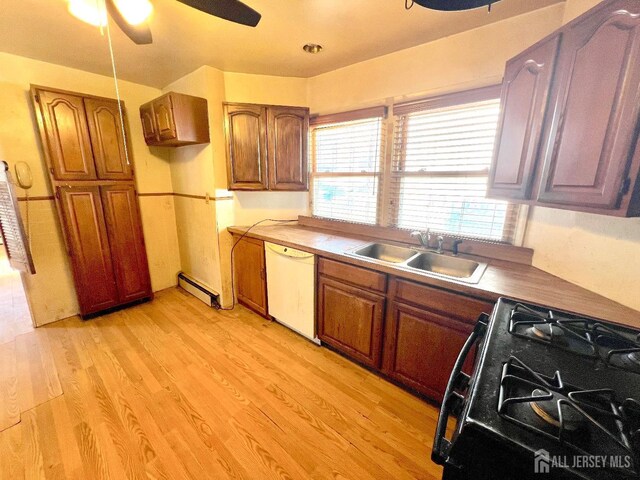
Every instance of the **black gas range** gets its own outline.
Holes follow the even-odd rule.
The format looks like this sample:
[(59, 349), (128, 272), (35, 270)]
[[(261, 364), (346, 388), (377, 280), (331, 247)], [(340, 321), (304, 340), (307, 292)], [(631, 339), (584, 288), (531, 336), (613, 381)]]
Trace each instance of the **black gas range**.
[[(490, 316), (483, 314), (462, 350), (452, 373), (440, 414), (432, 455), (434, 462), (444, 465), (443, 480), (552, 479), (583, 479), (587, 480), (640, 478), (640, 331), (601, 320), (582, 317), (501, 297)], [(479, 345), (473, 373), (469, 376), (460, 371), (475, 344)], [(444, 437), (449, 415), (457, 416), (456, 428), (450, 441)]]

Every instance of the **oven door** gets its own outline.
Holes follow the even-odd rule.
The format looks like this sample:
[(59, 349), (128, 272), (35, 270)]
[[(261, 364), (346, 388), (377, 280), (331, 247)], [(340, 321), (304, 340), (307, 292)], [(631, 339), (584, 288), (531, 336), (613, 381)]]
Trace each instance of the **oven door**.
[[(466, 399), (462, 392), (468, 392), (468, 387), (471, 381), (471, 377), (463, 372), (462, 369), (468, 356), (475, 345), (483, 339), (489, 322), (489, 315), (482, 313), (479, 318), (472, 332), (464, 344), (451, 373), (446, 389), (439, 414), (431, 458), (436, 463), (442, 465), (446, 465), (449, 459), (449, 453), (454, 439), (450, 441), (445, 437), (446, 433), (448, 419), (450, 415), (455, 415), (460, 423), (459, 415), (463, 410)], [(475, 375), (476, 367), (474, 366), (472, 375)]]

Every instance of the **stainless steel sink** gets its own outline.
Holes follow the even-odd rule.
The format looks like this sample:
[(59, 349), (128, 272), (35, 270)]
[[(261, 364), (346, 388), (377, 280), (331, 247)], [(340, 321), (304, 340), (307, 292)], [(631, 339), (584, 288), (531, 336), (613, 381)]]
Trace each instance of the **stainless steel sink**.
[[(429, 252), (425, 252), (417, 255), (411, 259), (406, 263), (407, 267), (418, 270), (451, 277), (468, 279), (474, 276), (481, 267), (486, 267), (486, 265), (472, 260)], [(484, 268), (481, 268), (480, 275), (484, 272)]]
[(376, 263), (391, 264), (397, 268), (429, 276), (444, 277), (467, 283), (478, 283), (488, 264), (470, 259), (429, 251), (378, 243), (372, 243), (344, 253), (355, 257), (367, 259)]
[(410, 248), (401, 247), (390, 245), (374, 243), (362, 247), (352, 252), (355, 255), (390, 263), (402, 263), (415, 256), (418, 252)]

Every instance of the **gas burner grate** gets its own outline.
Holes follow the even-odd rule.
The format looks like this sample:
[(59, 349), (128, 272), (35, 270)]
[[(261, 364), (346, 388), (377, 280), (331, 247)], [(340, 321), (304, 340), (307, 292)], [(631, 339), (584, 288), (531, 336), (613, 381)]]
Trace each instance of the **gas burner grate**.
[(632, 457), (632, 465), (628, 468), (621, 468), (620, 472), (630, 476), (637, 476), (640, 457), (640, 403), (634, 399), (627, 399), (621, 402), (616, 399), (614, 391), (610, 389), (584, 390), (563, 382), (560, 372), (556, 371), (553, 377), (548, 377), (534, 371), (518, 358), (512, 356), (503, 366), (499, 393), (498, 412), (500, 416), (527, 429), (571, 448), (581, 455), (610, 455), (614, 452), (619, 455)]
[[(519, 337), (539, 342), (583, 356), (600, 359), (607, 365), (633, 372), (640, 373), (640, 334), (628, 333), (624, 327), (608, 327), (595, 320), (583, 318), (572, 317), (567, 314), (559, 314), (551, 310), (540, 311), (519, 303), (511, 310), (509, 325), (509, 333)], [(619, 332), (627, 332), (626, 335)]]

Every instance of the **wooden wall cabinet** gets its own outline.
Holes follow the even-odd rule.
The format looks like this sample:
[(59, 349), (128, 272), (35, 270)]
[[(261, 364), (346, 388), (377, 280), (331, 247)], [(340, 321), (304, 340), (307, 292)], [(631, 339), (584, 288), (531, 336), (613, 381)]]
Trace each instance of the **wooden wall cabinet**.
[(307, 158), (309, 119), (309, 110), (305, 108), (287, 107), (267, 107), (268, 159), (269, 187), (272, 190), (301, 191), (308, 190)]
[(267, 294), (266, 271), (264, 244), (263, 241), (248, 237), (241, 238), (239, 235), (233, 235), (233, 240), (236, 245), (233, 254), (234, 292), (239, 303), (253, 310), (265, 318), (269, 318), (268, 313)]
[[(510, 77), (523, 57), (518, 57), (508, 63), (503, 90), (503, 116), (490, 178), (489, 195), (496, 198), (519, 199), (531, 204), (620, 216), (640, 216), (640, 149), (637, 144), (640, 114), (640, 4), (633, 0), (607, 0), (566, 25), (553, 35), (528, 50), (534, 62), (537, 56), (548, 59), (554, 37), (561, 39), (550, 87), (545, 114), (541, 115), (537, 106), (532, 116), (528, 108), (543, 98), (546, 90), (541, 86), (548, 72), (538, 77), (538, 87), (513, 89)], [(538, 131), (542, 132), (539, 151), (532, 162), (530, 153), (537, 142)], [(518, 142), (528, 147), (519, 149)], [(533, 162), (536, 168), (527, 170)]]
[(133, 172), (128, 158), (129, 154), (125, 150), (125, 143), (123, 137), (123, 125), (121, 121), (117, 101), (107, 99), (85, 98), (84, 102), (96, 171), (98, 179), (111, 180), (133, 180)]
[(244, 105), (226, 104), (225, 109), (225, 127), (227, 146), (227, 171), (229, 190), (266, 190), (268, 185), (266, 124), (267, 125), (266, 107), (258, 105)]
[(209, 130), (208, 110), (207, 99), (186, 95), (174, 92), (170, 92), (140, 106), (140, 117), (142, 124), (144, 138), (147, 145), (152, 146), (178, 147), (188, 145), (207, 143), (210, 141)]
[(492, 166), (490, 170), (488, 196), (514, 199), (526, 199), (530, 198), (536, 168), (540, 154), (543, 122), (547, 108), (551, 83), (561, 36), (557, 34), (530, 48), (507, 63), (503, 82), (500, 119)]
[(37, 89), (34, 94), (40, 106), (37, 110), (41, 115), (41, 125), (44, 131), (43, 142), (48, 153), (50, 174), (57, 180), (93, 180), (97, 178), (83, 97), (65, 93)]
[(301, 107), (273, 106), (229, 103), (224, 105), (225, 113), (225, 127), (227, 146), (228, 186), (229, 190), (264, 190), (303, 191), (308, 190), (308, 166), (307, 159), (309, 116), (309, 109)]
[(134, 183), (134, 172), (130, 163), (131, 153), (126, 151), (123, 133), (128, 131), (125, 117), (124, 126), (116, 100), (33, 86), (32, 97), (52, 186), (56, 194), (56, 203), (72, 267), (81, 315), (86, 316), (138, 300), (152, 297), (151, 284), (139, 209)]

